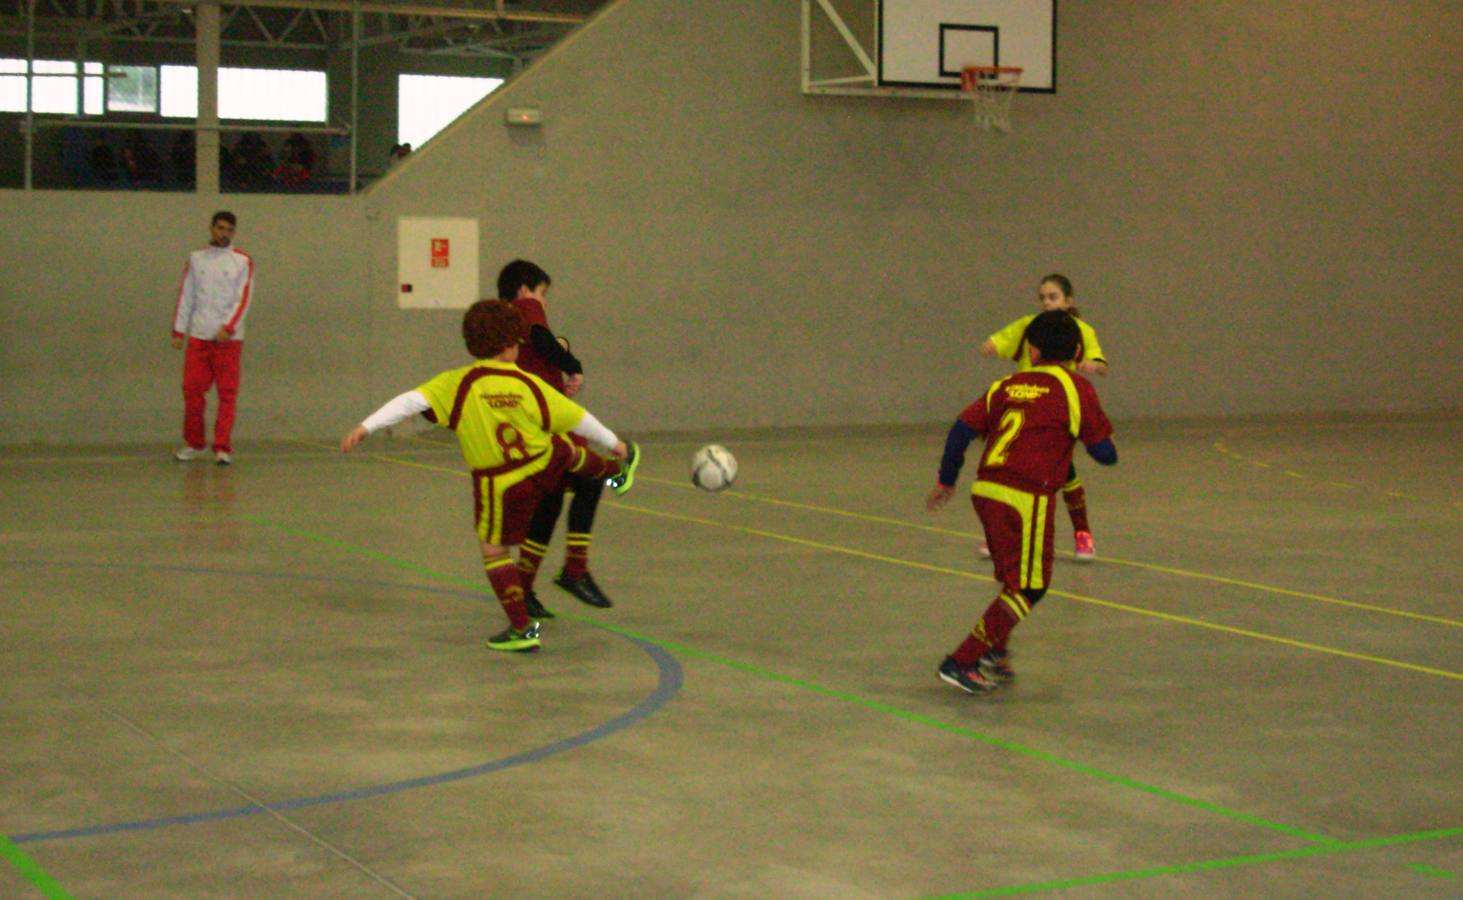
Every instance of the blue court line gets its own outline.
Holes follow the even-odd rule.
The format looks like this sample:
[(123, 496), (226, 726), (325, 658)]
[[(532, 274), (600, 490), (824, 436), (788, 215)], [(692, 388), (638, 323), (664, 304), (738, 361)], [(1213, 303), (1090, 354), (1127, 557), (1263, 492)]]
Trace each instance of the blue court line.
[[(656, 662), (659, 674), (656, 689), (636, 706), (605, 723), (559, 741), (474, 766), (433, 775), (333, 793), (271, 803), (167, 817), (13, 835), (8, 839), (16, 845), (226, 820), (260, 814), (366, 799), (468, 779), (537, 761), (589, 744), (644, 720), (664, 706), (679, 692), (685, 679), (682, 667), (667, 650), (633, 636), (610, 632), (638, 647)], [(54, 561), (24, 561), (0, 560), (0, 565), (9, 566), (163, 570), (189, 574), (222, 575), (351, 584), (433, 593), (485, 601), (483, 593), (401, 583), (289, 573), (260, 572), (202, 567)]]

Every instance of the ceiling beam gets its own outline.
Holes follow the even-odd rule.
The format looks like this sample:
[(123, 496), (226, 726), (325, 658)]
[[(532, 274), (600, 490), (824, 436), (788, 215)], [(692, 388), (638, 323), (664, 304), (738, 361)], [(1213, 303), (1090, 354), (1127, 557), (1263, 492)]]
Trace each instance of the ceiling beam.
[[(356, 4), (347, 0), (230, 0), (219, 5), (228, 6), (244, 6), (348, 12), (357, 9), (364, 13), (384, 13), (400, 15), (419, 15), (465, 19), (534, 22), (572, 25), (585, 22), (587, 15), (538, 11), (510, 11), (498, 8), (488, 9), (466, 7), (384, 2), (380, 0), (364, 0)], [(166, 5), (196, 6), (199, 0), (155, 0)]]

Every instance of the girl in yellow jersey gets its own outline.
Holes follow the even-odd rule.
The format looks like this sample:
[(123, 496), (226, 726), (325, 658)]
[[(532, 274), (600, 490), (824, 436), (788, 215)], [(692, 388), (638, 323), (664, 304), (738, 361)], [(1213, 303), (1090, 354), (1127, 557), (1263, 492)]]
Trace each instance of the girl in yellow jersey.
[[(630, 490), (639, 460), (638, 446), (622, 441), (591, 414), (538, 377), (516, 366), (522, 318), (507, 302), (483, 299), (469, 308), (463, 319), (463, 337), (475, 363), (442, 373), (385, 404), (342, 439), (341, 450), (348, 453), (372, 433), (418, 414), (456, 433), (465, 461), (472, 470), (475, 520), (486, 574), (509, 620), (509, 628), (487, 642), (495, 650), (532, 651), (540, 647), (539, 624), (528, 616), (521, 582), (510, 548), (522, 542), (539, 501), (546, 495), (560, 490), (567, 477), (602, 478), (618, 495)], [(608, 460), (564, 438), (571, 432), (614, 456)]]
[[(1075, 295), (1070, 280), (1062, 274), (1051, 274), (1043, 278), (1039, 285), (1038, 298), (1042, 311), (1065, 310), (1073, 316), (1082, 334), (1076, 355), (1065, 367), (1086, 376), (1107, 375), (1108, 365), (1094, 329), (1080, 317), (1074, 302)], [(1088, 520), (1084, 487), (1073, 466), (1061, 493), (1074, 529), (1076, 559), (1089, 562), (1095, 558), (1095, 543)], [(1026, 350), (1026, 329), (1037, 314), (1033, 313), (1016, 320), (990, 336), (980, 348), (981, 356), (996, 356), (1016, 361), (1018, 371), (1025, 371), (1031, 368)], [(990, 556), (986, 543), (981, 543), (981, 555)]]

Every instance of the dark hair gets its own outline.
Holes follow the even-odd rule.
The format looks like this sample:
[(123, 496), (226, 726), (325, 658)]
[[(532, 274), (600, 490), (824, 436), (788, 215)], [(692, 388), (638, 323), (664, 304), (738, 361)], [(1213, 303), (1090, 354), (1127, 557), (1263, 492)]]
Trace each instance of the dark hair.
[(236, 227), (237, 221), (235, 214), (229, 211), (221, 211), (215, 212), (210, 222), (210, 228), (219, 221), (223, 220)]
[[(1038, 284), (1043, 284), (1047, 282), (1051, 282), (1056, 284), (1062, 292), (1064, 296), (1070, 300), (1076, 296), (1071, 282), (1066, 276), (1056, 273), (1045, 275)], [(1080, 317), (1080, 313), (1074, 304), (1067, 309), (1070, 314), (1076, 317)]]
[(1059, 363), (1071, 360), (1075, 357), (1081, 338), (1080, 330), (1074, 318), (1066, 310), (1052, 310), (1037, 315), (1029, 324), (1025, 333), (1025, 341), (1037, 348), (1044, 362)]
[(496, 356), (507, 348), (518, 343), (522, 332), (522, 317), (508, 302), (494, 299), (483, 299), (473, 304), (464, 314), (462, 331), (467, 350), (474, 358), (487, 359)]
[(497, 283), (498, 297), (505, 300), (515, 299), (521, 286), (532, 290), (541, 285), (552, 285), (552, 280), (546, 271), (534, 263), (523, 259), (516, 259), (503, 267), (499, 274)]
[(1074, 291), (1070, 280), (1065, 275), (1053, 273), (1045, 276), (1041, 279), (1040, 283), (1052, 282), (1058, 285), (1066, 297), (1074, 297)]

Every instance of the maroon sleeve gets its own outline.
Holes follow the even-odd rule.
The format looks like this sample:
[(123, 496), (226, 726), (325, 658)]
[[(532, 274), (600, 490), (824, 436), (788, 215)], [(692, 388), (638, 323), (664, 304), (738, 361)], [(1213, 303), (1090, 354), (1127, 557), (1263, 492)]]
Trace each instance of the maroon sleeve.
[(967, 424), (979, 435), (987, 434), (988, 411), (985, 394), (961, 412), (958, 418)]
[(531, 298), (518, 298), (511, 301), (513, 306), (519, 313), (524, 322), (526, 335), (529, 328), (534, 325), (548, 326), (545, 309), (538, 301)]
[(1073, 380), (1077, 387), (1081, 406), (1081, 424), (1078, 437), (1084, 445), (1090, 446), (1112, 436), (1113, 426), (1102, 408), (1095, 388), (1084, 378), (1076, 375)]

